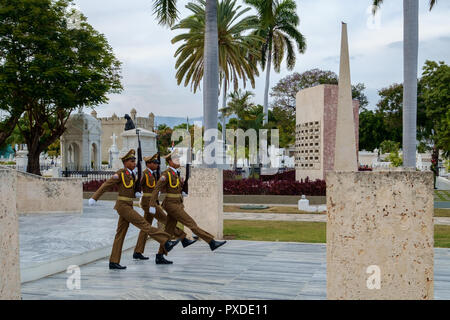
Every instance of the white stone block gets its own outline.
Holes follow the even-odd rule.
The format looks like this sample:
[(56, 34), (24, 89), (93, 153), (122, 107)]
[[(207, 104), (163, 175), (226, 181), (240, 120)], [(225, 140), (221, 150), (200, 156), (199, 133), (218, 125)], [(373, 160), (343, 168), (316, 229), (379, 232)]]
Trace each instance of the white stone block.
[[(434, 244), (433, 211), (433, 177), (431, 172), (401, 171), (351, 172), (330, 172), (326, 175), (327, 187), (327, 299), (433, 299), (433, 248)], [(380, 287), (376, 286), (378, 279)]]
[(13, 170), (4, 170), (0, 169), (0, 300), (12, 299), (20, 300), (21, 292), (19, 249), (19, 228), (18, 215), (16, 209), (16, 191), (17, 177)]

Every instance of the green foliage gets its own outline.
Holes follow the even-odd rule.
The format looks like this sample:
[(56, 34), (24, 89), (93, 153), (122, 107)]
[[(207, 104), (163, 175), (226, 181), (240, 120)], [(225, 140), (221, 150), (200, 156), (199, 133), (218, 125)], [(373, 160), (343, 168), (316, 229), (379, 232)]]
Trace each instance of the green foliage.
[(261, 48), (261, 58), (259, 59), (264, 70), (269, 55), (271, 55), (273, 62), (275, 71), (280, 73), (281, 64), (286, 56), (286, 65), (288, 70), (292, 70), (295, 67), (296, 57), (294, 45), (299, 53), (304, 53), (306, 49), (306, 39), (297, 29), (300, 20), (297, 11), (296, 1), (290, 0), (275, 0), (271, 1), (263, 0), (245, 0), (244, 2), (254, 7), (258, 14), (259, 28), (255, 33), (259, 36), (265, 39), (265, 41)]
[(402, 157), (399, 156), (399, 154), (398, 150), (396, 150), (391, 152), (390, 152), (389, 156), (385, 159), (390, 162), (392, 163), (390, 164), (394, 167), (399, 167), (403, 165), (403, 161)]
[(400, 145), (400, 143), (394, 141), (388, 140), (384, 140), (380, 145), (381, 153), (387, 153), (398, 152)]
[(436, 62), (427, 60), (423, 68), (423, 72), (421, 81), (423, 86), (423, 90), (422, 97), (424, 101), (426, 116), (432, 124), (432, 130), (430, 133), (430, 137), (434, 142), (436, 148), (443, 150), (447, 157), (450, 153), (450, 66), (449, 66), (443, 62)]
[(381, 113), (370, 110), (364, 110), (359, 113), (359, 149), (362, 150), (372, 151), (380, 147), (381, 142), (388, 139), (388, 134), (386, 128), (384, 124), (384, 119)]
[[(0, 9), (0, 107), (9, 106), (11, 115), (20, 113), (17, 123), (20, 133), (27, 144), (29, 153), (28, 172), (39, 174), (39, 154), (59, 138), (64, 131), (69, 116), (74, 110), (87, 106), (94, 106), (108, 101), (107, 94), (120, 92), (122, 88), (120, 82), (120, 63), (115, 57), (105, 37), (88, 24), (85, 17), (80, 13), (68, 8), (73, 2), (69, 0), (52, 1), (48, 0), (4, 0)], [(74, 24), (72, 20), (77, 17)]]
[[(312, 69), (301, 73), (295, 72), (279, 80), (277, 84), (271, 90), (270, 96), (274, 98), (272, 105), (274, 107), (279, 107), (285, 109), (289, 109), (295, 112), (296, 102), (295, 104), (297, 91), (323, 84), (338, 84), (338, 75), (332, 71), (316, 69)], [(362, 83), (352, 85), (352, 98), (360, 101), (360, 109), (364, 109), (368, 104), (368, 99), (364, 92), (366, 86)]]
[[(255, 76), (259, 75), (257, 67), (254, 59), (259, 57), (259, 52), (263, 39), (255, 34), (245, 34), (245, 32), (253, 30), (258, 27), (256, 16), (240, 17), (251, 9), (249, 8), (241, 9), (241, 5), (236, 5), (236, 0), (223, 0), (218, 3), (217, 12), (217, 20), (219, 51), (219, 63), (221, 78), (228, 89), (233, 82), (234, 90), (238, 89), (238, 80), (242, 79), (244, 87), (248, 80), (254, 88), (255, 82)], [(178, 42), (182, 43), (175, 53), (177, 60), (175, 66), (177, 70), (176, 77), (178, 85), (184, 81), (184, 86), (191, 84), (191, 88), (194, 92), (198, 89), (203, 78), (204, 66), (205, 24), (205, 0), (199, 0), (198, 3), (189, 2), (186, 6), (193, 14), (183, 19), (171, 29), (183, 29), (188, 32), (177, 35), (172, 40), (173, 45)]]
[(46, 151), (48, 155), (52, 157), (56, 157), (60, 155), (60, 140), (58, 139), (53, 142), (53, 143), (49, 145), (47, 149), (43, 151)]

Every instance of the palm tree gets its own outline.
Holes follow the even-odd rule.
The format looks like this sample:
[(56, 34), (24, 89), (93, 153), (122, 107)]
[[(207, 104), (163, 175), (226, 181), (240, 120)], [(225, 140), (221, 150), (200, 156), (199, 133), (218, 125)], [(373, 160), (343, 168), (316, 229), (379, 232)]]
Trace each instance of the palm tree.
[[(223, 93), (225, 97), (231, 81), (236, 91), (238, 87), (238, 80), (242, 79), (244, 88), (248, 79), (254, 89), (255, 83), (255, 75), (259, 76), (257, 66), (248, 59), (248, 55), (259, 56), (258, 46), (262, 45), (263, 39), (255, 34), (244, 35), (244, 31), (255, 30), (258, 26), (256, 16), (248, 16), (238, 21), (241, 16), (250, 10), (250, 7), (240, 10), (242, 6), (236, 6), (236, 0), (223, 0), (218, 5), (218, 15), (217, 19), (218, 29), (219, 59), (220, 81), (223, 89)], [(191, 88), (194, 92), (198, 89), (203, 78), (205, 54), (203, 50), (205, 42), (205, 0), (200, 0), (196, 3), (190, 3), (185, 7), (194, 13), (181, 21), (171, 29), (185, 29), (189, 31), (178, 35), (171, 40), (173, 44), (182, 41), (182, 45), (175, 52), (177, 72), (176, 76), (178, 84), (184, 81), (184, 87), (191, 83)]]
[[(403, 136), (402, 140), (403, 156), (403, 167), (416, 168), (416, 153), (417, 99), (417, 83), (418, 45), (418, 0), (403, 0), (404, 27), (403, 56), (404, 69), (403, 102)], [(384, 0), (373, 0), (373, 14), (379, 8)], [(433, 8), (438, 0), (429, 0), (429, 11)]]
[[(204, 74), (203, 83), (204, 81), (203, 104), (203, 118), (205, 130), (217, 128), (217, 117), (218, 103), (219, 81), (218, 52), (217, 29), (217, 2), (214, 0), (209, 0), (206, 2), (205, 15), (205, 23), (206, 27), (204, 52), (205, 50)], [(154, 13), (157, 17), (159, 23), (163, 25), (172, 26), (178, 18), (178, 11), (176, 7), (177, 0), (153, 0), (153, 9)], [(206, 140), (205, 146), (210, 143), (212, 143)]]
[[(232, 121), (230, 120), (229, 124), (230, 124), (229, 128), (236, 130), (239, 128), (243, 128), (242, 122), (247, 120), (246, 112), (253, 107), (253, 103), (249, 100), (255, 95), (249, 91), (243, 91), (240, 89), (229, 94), (230, 101), (229, 101), (228, 105), (220, 110), (225, 117), (236, 115), (237, 117), (236, 121)], [(237, 166), (237, 138), (238, 137), (234, 136), (233, 140), (234, 148), (234, 168), (238, 167)], [(225, 132), (225, 127), (222, 131)]]
[(286, 55), (286, 63), (288, 70), (292, 70), (295, 66), (296, 58), (294, 47), (294, 42), (299, 53), (303, 53), (306, 49), (306, 41), (303, 35), (297, 29), (300, 20), (296, 12), (296, 4), (294, 0), (243, 0), (248, 4), (252, 6), (257, 10), (260, 24), (260, 28), (256, 33), (265, 39), (265, 43), (262, 47), (260, 60), (262, 68), (266, 68), (266, 76), (263, 108), (264, 116), (264, 125), (268, 120), (268, 100), (270, 80), (270, 74), (273, 58), (273, 64), (275, 72), (280, 72), (281, 63)]

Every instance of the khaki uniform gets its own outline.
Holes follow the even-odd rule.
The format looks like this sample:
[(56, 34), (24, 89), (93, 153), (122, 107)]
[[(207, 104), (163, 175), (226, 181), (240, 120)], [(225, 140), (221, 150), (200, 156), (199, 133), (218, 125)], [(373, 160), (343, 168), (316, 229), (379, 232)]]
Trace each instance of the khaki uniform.
[[(148, 223), (152, 224), (154, 217), (160, 222), (165, 225), (167, 224), (167, 216), (159, 205), (156, 208), (156, 213), (152, 215), (149, 211), (149, 204), (152, 193), (156, 185), (156, 177), (152, 174), (147, 167), (143, 172), (141, 183), (143, 195), (141, 202), (141, 206), (144, 211), (144, 218)], [(139, 235), (137, 243), (134, 252), (139, 253), (144, 253), (146, 241), (148, 236), (145, 232), (141, 231)], [(175, 237), (180, 239), (184, 239), (186, 237), (186, 233), (182, 230), (175, 226), (174, 233)], [(163, 253), (160, 246), (159, 254)]]
[(162, 204), (162, 206), (168, 215), (165, 231), (170, 234), (174, 234), (175, 229), (177, 222), (179, 222), (189, 229), (202, 239), (208, 243), (215, 238), (211, 234), (200, 228), (192, 218), (184, 211), (183, 198), (181, 194), (182, 190), (182, 184), (177, 174), (171, 169), (169, 168), (162, 173), (161, 177), (157, 183), (150, 199), (150, 207), (157, 207), (158, 192), (165, 193), (167, 194)]
[(102, 195), (112, 187), (116, 185), (118, 186), (118, 197), (114, 208), (119, 214), (119, 219), (115, 238), (110, 258), (110, 262), (119, 264), (121, 256), (123, 243), (130, 223), (131, 223), (142, 231), (153, 238), (161, 244), (161, 248), (166, 253), (162, 245), (172, 237), (169, 234), (156, 228), (152, 227), (150, 223), (143, 218), (140, 214), (133, 209), (133, 199), (135, 196), (134, 184), (136, 183), (135, 178), (126, 168), (124, 168), (117, 171), (115, 175), (103, 183), (101, 187), (96, 191), (92, 197), (94, 200), (98, 200)]

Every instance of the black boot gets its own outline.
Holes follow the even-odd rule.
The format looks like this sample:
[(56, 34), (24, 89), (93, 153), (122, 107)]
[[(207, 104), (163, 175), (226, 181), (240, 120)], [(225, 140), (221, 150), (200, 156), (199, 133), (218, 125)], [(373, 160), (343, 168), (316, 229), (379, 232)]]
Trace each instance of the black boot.
[(196, 242), (198, 240), (190, 240), (186, 238), (182, 238), (184, 239), (181, 241), (183, 248), (185, 248), (192, 244)]
[(174, 247), (180, 242), (180, 239), (178, 239), (175, 241), (168, 240), (164, 245), (164, 247), (167, 252), (167, 253), (171, 251), (173, 248)]
[(109, 269), (118, 269), (123, 270), (121, 269), (126, 269), (126, 266), (122, 266), (118, 263), (109, 262)]
[(213, 239), (213, 240), (210, 241), (209, 244), (211, 251), (213, 251), (226, 243), (226, 241), (217, 241)]
[(158, 264), (173, 264), (173, 262), (165, 259), (163, 254), (156, 254), (155, 263)]
[(133, 259), (142, 260), (148, 260), (149, 258), (150, 257), (146, 257), (141, 254), (141, 253), (134, 252), (133, 255)]

